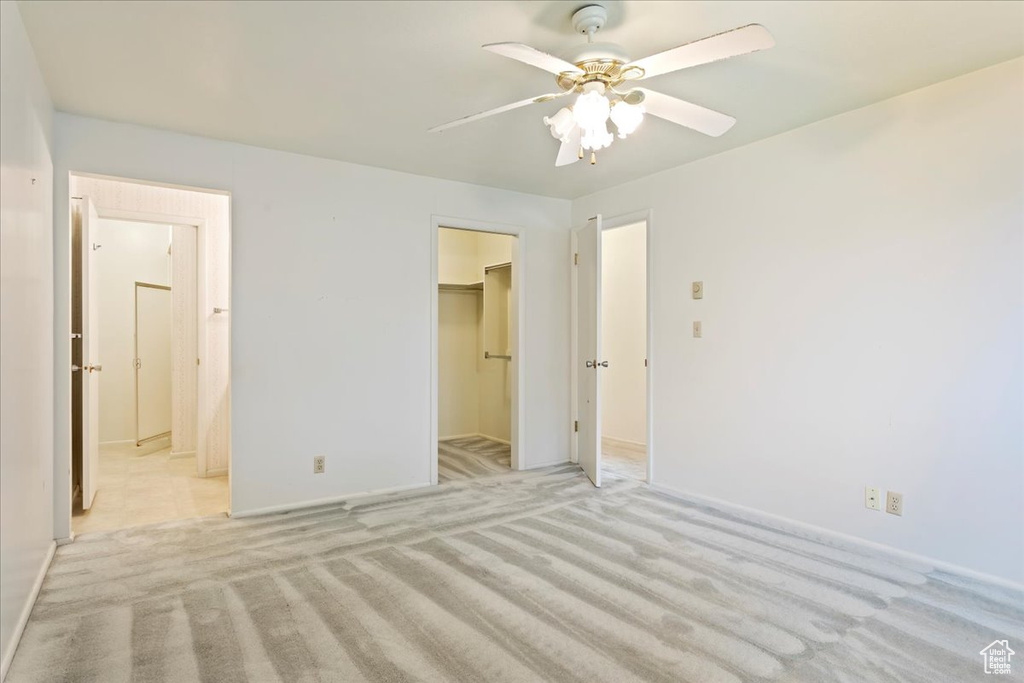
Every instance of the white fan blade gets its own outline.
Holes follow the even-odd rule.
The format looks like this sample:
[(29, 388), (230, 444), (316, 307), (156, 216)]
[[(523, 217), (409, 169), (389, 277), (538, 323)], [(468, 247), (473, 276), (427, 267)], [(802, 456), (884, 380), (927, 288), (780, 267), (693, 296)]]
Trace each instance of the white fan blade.
[(453, 121), (433, 127), (427, 132), (440, 132), (470, 122), (532, 104), (546, 102), (569, 94), (573, 91), (571, 91), (557, 93), (547, 94), (525, 99), (509, 104), (482, 112), (457, 119)]
[(775, 41), (766, 28), (758, 24), (751, 24), (746, 26), (708, 37), (644, 58), (634, 61), (622, 68), (624, 71), (632, 67), (641, 67), (645, 74), (639, 78), (649, 78), (682, 69), (717, 61), (770, 48), (775, 45)]
[(646, 89), (638, 88), (644, 95), (643, 106), (646, 113), (697, 131), (713, 137), (718, 137), (730, 129), (736, 122), (736, 118), (664, 94)]
[(505, 56), (541, 69), (556, 75), (566, 72), (573, 74), (583, 74), (582, 70), (569, 62), (521, 43), (506, 42), (483, 45), (483, 49)]
[(569, 141), (561, 143), (556, 159), (555, 166), (559, 167), (571, 164), (580, 160), (579, 156), (581, 137), (582, 132), (579, 126), (574, 126), (569, 134)]

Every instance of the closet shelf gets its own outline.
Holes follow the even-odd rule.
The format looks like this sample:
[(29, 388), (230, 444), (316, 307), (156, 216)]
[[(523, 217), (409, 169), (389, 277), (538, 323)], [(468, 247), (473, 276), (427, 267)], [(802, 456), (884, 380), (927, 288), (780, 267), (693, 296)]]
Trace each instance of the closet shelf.
[(482, 281), (468, 284), (444, 283), (439, 283), (437, 288), (441, 291), (482, 291), (484, 286)]

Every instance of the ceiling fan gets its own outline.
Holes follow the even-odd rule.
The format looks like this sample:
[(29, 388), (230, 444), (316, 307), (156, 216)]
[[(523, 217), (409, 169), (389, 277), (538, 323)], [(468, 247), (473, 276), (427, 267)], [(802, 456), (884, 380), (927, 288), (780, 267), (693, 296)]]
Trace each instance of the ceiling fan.
[(485, 50), (528, 64), (554, 74), (560, 92), (539, 95), (465, 117), (431, 128), (429, 132), (439, 132), (467, 123), (532, 104), (551, 101), (578, 93), (575, 103), (542, 120), (553, 136), (561, 142), (555, 165), (564, 166), (584, 158), (584, 150), (591, 150), (590, 163), (596, 164), (596, 151), (608, 147), (615, 137), (608, 131), (607, 122), (610, 118), (620, 138), (625, 138), (637, 129), (646, 113), (714, 137), (720, 136), (735, 124), (733, 117), (649, 89), (631, 86), (634, 82), (679, 70), (774, 47), (775, 41), (762, 25), (752, 24), (705, 38), (631, 62), (622, 46), (611, 43), (593, 42), (593, 37), (607, 22), (607, 11), (602, 5), (591, 4), (578, 9), (572, 16), (573, 29), (587, 36), (588, 43), (576, 48), (565, 60), (520, 43), (507, 42), (483, 45)]

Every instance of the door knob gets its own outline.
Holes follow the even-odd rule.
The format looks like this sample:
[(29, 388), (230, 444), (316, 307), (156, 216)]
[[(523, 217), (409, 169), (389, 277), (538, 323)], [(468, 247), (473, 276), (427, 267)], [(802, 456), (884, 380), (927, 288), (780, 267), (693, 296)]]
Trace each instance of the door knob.
[(607, 368), (609, 365), (608, 361), (604, 361), (600, 363), (599, 363), (600, 367)]
[(95, 371), (97, 372), (102, 371), (102, 364), (95, 364), (93, 365), (87, 365), (84, 369), (89, 371), (90, 373)]
[(596, 368), (597, 364), (596, 361), (588, 360), (584, 363), (587, 368)]

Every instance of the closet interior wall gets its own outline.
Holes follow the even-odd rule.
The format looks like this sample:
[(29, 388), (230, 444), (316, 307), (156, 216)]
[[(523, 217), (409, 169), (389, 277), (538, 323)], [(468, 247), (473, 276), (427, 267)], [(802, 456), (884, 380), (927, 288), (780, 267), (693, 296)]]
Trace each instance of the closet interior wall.
[(477, 435), (504, 442), (511, 439), (511, 385), (510, 362), (502, 358), (485, 358), (485, 354), (509, 356), (509, 298), (511, 294), (511, 260), (514, 236), (440, 228), (438, 243), (438, 434), (441, 439)]

